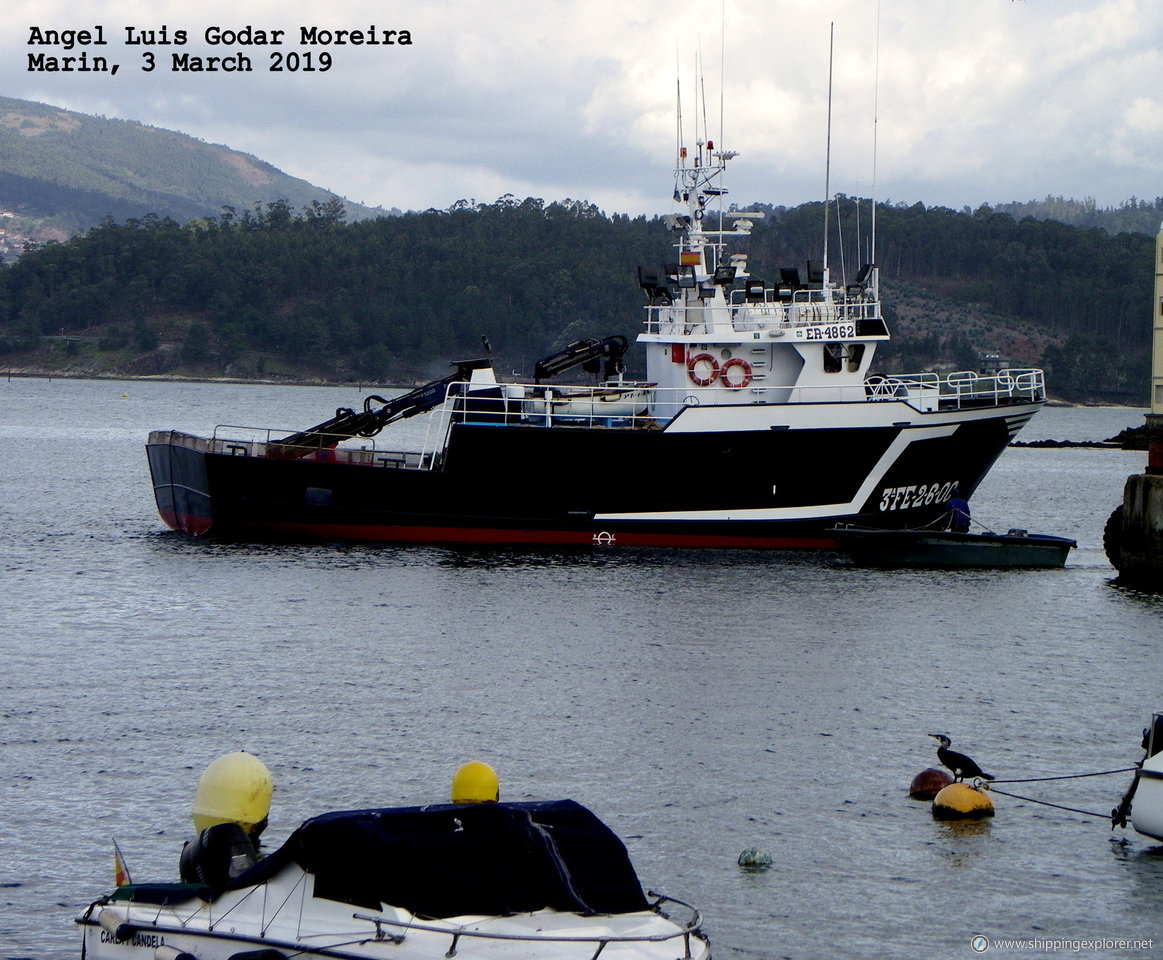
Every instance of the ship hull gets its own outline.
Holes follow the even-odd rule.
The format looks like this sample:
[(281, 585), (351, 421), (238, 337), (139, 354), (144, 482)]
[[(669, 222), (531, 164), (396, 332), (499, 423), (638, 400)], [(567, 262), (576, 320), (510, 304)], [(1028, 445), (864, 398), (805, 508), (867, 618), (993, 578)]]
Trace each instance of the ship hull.
[(578, 546), (832, 548), (827, 528), (843, 521), (893, 529), (916, 526), (940, 518), (954, 487), (969, 496), (1014, 435), (1041, 405), (1031, 403), (977, 411), (905, 415), (896, 404), (868, 404), (845, 426), (837, 424), (840, 404), (805, 404), (784, 412), (781, 423), (753, 423), (755, 406), (696, 411), (661, 430), (455, 423), (438, 463), (422, 468), (337, 461), (326, 453), (293, 459), (247, 454), (241, 446), (225, 449), (183, 434), (153, 433), (147, 448), (160, 516), (175, 531), (227, 539), (272, 539)]

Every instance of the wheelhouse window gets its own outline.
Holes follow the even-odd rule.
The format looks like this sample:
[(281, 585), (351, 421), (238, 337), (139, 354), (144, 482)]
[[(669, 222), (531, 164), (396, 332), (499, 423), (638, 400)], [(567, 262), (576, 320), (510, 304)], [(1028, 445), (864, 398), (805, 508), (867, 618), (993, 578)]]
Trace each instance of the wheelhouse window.
[(847, 371), (851, 373), (859, 371), (865, 351), (865, 344), (825, 343), (823, 354), (823, 369), (825, 373), (838, 373), (843, 371), (847, 364)]

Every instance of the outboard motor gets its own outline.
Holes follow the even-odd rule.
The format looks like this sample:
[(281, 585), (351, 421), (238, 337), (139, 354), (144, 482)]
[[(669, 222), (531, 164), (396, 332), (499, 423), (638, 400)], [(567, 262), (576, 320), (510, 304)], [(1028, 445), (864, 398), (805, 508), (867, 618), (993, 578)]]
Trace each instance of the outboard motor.
[(201, 831), (197, 837), (185, 843), (180, 856), (180, 876), (185, 883), (198, 883), (218, 887), (226, 885), (259, 861), (253, 842), (239, 824), (227, 822), (213, 825)]

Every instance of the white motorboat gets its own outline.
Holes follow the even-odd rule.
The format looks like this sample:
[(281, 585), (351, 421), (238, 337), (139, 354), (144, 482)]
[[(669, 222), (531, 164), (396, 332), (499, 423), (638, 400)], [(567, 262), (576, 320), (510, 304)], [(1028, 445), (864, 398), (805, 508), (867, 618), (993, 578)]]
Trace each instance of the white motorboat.
[(621, 840), (592, 813), (572, 800), (540, 802), (455, 804), (328, 813), (305, 822), (271, 855), (258, 860), (248, 835), (235, 823), (219, 823), (204, 830), (182, 851), (182, 883), (127, 883), (92, 903), (79, 918), (85, 960), (286, 960), (293, 957), (410, 960), (594, 960), (709, 960), (711, 955), (698, 910), (675, 899), (643, 891)]
[(1135, 831), (1147, 837), (1163, 842), (1163, 713), (1154, 713), (1150, 724), (1144, 731), (1142, 745), (1145, 751), (1145, 757), (1139, 764), (1131, 784), (1118, 807), (1113, 811), (1112, 819), (1115, 826), (1125, 826), (1128, 816)]

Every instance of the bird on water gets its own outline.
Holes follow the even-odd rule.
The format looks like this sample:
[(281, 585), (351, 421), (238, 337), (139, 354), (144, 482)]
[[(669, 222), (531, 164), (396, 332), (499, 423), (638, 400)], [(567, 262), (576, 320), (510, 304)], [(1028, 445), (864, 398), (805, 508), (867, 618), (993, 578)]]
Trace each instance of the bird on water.
[(966, 755), (949, 749), (951, 742), (950, 738), (943, 734), (929, 734), (940, 743), (937, 752), (938, 760), (946, 767), (953, 772), (955, 781), (961, 781), (966, 777), (993, 780), (994, 776), (983, 771), (974, 760)]

